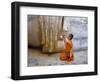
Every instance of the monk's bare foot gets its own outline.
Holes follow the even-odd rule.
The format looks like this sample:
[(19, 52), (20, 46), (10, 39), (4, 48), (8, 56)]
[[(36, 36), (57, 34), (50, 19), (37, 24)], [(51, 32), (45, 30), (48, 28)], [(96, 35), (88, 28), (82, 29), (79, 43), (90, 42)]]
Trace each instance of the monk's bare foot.
[(71, 60), (69, 63), (67, 60), (67, 64), (72, 64)]

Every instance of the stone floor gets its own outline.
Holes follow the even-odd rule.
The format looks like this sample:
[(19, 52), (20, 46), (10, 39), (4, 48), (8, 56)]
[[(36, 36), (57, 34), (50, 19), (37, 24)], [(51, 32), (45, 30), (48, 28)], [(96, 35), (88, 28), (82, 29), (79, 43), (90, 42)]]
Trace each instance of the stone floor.
[(87, 50), (82, 51), (78, 51), (74, 52), (74, 57), (75, 57), (73, 62), (71, 64), (67, 64), (66, 61), (61, 61), (59, 58), (60, 53), (46, 54), (42, 53), (41, 50), (37, 49), (35, 49), (29, 48), (28, 51), (28, 64), (29, 68), (31, 66), (47, 66), (60, 65), (68, 65), (75, 64), (73, 65), (83, 64), (87, 64), (88, 63), (88, 59)]

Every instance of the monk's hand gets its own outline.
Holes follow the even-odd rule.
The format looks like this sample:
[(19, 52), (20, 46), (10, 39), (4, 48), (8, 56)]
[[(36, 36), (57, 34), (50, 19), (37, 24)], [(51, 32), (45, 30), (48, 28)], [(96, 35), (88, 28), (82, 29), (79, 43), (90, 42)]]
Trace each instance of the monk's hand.
[(63, 36), (64, 39), (66, 35), (65, 34), (61, 35)]

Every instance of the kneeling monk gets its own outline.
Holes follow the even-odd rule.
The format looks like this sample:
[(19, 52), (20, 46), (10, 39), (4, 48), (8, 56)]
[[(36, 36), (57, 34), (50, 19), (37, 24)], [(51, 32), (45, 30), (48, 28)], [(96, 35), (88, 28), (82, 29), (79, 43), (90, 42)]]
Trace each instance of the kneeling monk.
[(65, 45), (65, 49), (60, 55), (60, 60), (65, 61), (68, 63), (71, 63), (74, 59), (73, 50), (72, 52), (73, 48), (73, 43), (72, 42), (73, 36), (73, 34), (69, 34), (67, 38), (64, 34), (63, 37)]

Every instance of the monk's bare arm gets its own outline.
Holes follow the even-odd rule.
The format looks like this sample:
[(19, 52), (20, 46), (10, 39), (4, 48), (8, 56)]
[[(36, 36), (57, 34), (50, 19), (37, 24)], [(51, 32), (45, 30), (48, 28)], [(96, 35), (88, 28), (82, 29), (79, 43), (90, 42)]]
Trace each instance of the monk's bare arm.
[(66, 38), (67, 37), (63, 36), (64, 43), (66, 43)]

